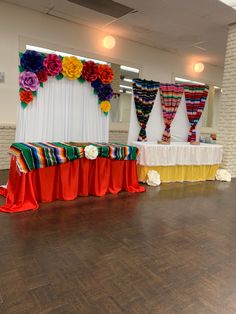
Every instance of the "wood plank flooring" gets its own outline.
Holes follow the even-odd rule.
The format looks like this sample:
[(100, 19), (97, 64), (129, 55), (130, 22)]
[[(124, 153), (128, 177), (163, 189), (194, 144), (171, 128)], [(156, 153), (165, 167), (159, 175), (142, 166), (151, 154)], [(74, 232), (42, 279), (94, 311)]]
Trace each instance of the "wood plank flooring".
[[(135, 314), (156, 313), (165, 314), (174, 313), (187, 314), (236, 313), (236, 179), (231, 183), (208, 182), (202, 183), (182, 183), (164, 184), (158, 188), (147, 188), (147, 193), (139, 194), (122, 193), (116, 196), (109, 195), (101, 198), (91, 197), (82, 197), (70, 202), (56, 202), (42, 205), (39, 211), (17, 214), (0, 214), (0, 314), (21, 314), (48, 313), (52, 314), (71, 313), (130, 313)], [(8, 173), (3, 171), (0, 174), (0, 184), (5, 182)], [(0, 197), (0, 205), (5, 201)]]

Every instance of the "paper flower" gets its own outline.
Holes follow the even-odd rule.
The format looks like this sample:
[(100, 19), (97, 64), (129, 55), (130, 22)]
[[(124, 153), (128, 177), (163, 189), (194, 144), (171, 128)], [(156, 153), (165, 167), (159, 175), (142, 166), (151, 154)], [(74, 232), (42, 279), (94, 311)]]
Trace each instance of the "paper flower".
[(109, 101), (102, 101), (100, 104), (100, 108), (104, 113), (108, 113), (110, 111), (111, 107), (111, 105)]
[(36, 74), (40, 83), (46, 82), (48, 80), (48, 76), (46, 70), (44, 69), (40, 71)]
[(25, 71), (21, 73), (19, 77), (19, 84), (24, 90), (29, 91), (36, 91), (39, 87), (39, 82), (38, 78), (36, 74), (32, 72)]
[(98, 151), (97, 147), (96, 147), (92, 145), (87, 145), (89, 146), (86, 146), (84, 150), (85, 152), (85, 157), (88, 159), (92, 160), (96, 159), (98, 155)]
[(103, 84), (107, 84), (111, 83), (112, 79), (113, 81), (114, 75), (112, 69), (108, 65), (104, 64), (100, 64), (98, 67), (98, 78), (100, 79)]
[(20, 90), (20, 94), (19, 92), (21, 102), (28, 104), (29, 103), (32, 101), (33, 101), (33, 97), (34, 97), (32, 92), (23, 90), (21, 92)]
[(98, 76), (98, 65), (94, 62), (92, 61), (88, 61), (83, 64), (82, 76), (86, 81), (91, 82), (96, 80)]
[(29, 50), (25, 50), (27, 51), (21, 56), (20, 63), (23, 68), (27, 71), (33, 72), (36, 73), (43, 69), (43, 56), (38, 52)]
[(230, 182), (231, 180), (231, 175), (227, 170), (223, 169), (218, 169), (216, 172), (216, 180)]
[(54, 54), (48, 54), (44, 60), (43, 64), (47, 74), (50, 76), (55, 76), (59, 75), (62, 70), (62, 63), (61, 58)]
[(157, 171), (153, 170), (149, 170), (147, 176), (148, 176), (147, 183), (148, 185), (153, 186), (159, 186), (161, 184), (160, 175)]
[(73, 80), (79, 78), (81, 75), (83, 67), (83, 63), (80, 60), (73, 56), (69, 57), (64, 57), (62, 63), (62, 74), (68, 78), (68, 79)]
[(111, 99), (113, 95), (113, 90), (110, 84), (106, 84), (108, 85), (101, 85), (100, 89), (98, 91), (98, 96), (99, 100), (101, 100), (102, 101)]
[(98, 93), (98, 92), (101, 87), (102, 86), (103, 86), (102, 82), (98, 79), (94, 80), (96, 81), (91, 82), (91, 85), (97, 93)]

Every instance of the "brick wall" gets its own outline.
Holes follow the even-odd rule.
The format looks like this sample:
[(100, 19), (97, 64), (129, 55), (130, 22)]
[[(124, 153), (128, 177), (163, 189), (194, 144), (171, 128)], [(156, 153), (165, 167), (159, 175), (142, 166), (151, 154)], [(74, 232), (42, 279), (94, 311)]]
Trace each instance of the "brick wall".
[(8, 153), (9, 147), (14, 140), (15, 138), (15, 125), (5, 124), (0, 124), (0, 170), (5, 169), (9, 169), (9, 166), (10, 158)]
[(222, 144), (224, 148), (223, 163), (223, 167), (229, 171), (233, 177), (236, 177), (236, 24), (229, 25), (228, 37), (226, 51), (224, 71), (222, 89), (223, 87), (223, 93), (221, 99), (219, 114), (218, 130), (217, 135), (218, 143)]

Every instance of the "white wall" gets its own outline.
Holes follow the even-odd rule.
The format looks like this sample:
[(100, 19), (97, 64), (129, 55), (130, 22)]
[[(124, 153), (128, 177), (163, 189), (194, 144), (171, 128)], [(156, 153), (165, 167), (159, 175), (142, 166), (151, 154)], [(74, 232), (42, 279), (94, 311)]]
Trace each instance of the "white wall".
[(120, 38), (117, 38), (117, 42), (116, 47), (112, 50), (105, 50), (101, 44), (104, 33), (97, 30), (72, 23), (27, 9), (0, 2), (0, 72), (5, 72), (5, 83), (0, 83), (0, 123), (15, 123), (16, 117), (16, 108), (19, 104), (18, 95), (18, 51), (22, 47), (22, 43), (37, 44), (42, 43), (49, 48), (75, 53), (85, 56), (99, 58), (132, 66), (137, 66), (141, 67), (141, 75), (143, 78), (166, 82), (171, 82), (173, 78), (173, 73), (179, 76), (195, 78), (208, 83), (212, 82), (216, 85), (221, 85), (222, 75), (223, 70), (221, 68), (209, 65), (205, 65), (205, 71), (201, 74), (197, 74), (192, 71), (192, 67), (193, 63), (200, 60), (191, 60), (185, 57), (178, 56), (131, 41)]

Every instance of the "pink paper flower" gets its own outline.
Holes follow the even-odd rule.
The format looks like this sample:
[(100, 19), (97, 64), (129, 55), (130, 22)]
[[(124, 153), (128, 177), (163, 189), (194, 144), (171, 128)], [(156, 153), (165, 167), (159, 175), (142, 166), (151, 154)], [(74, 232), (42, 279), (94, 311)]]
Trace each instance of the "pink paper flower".
[(34, 91), (38, 90), (40, 84), (37, 75), (35, 73), (27, 71), (24, 71), (20, 74), (19, 79), (19, 84), (24, 90), (29, 91)]

